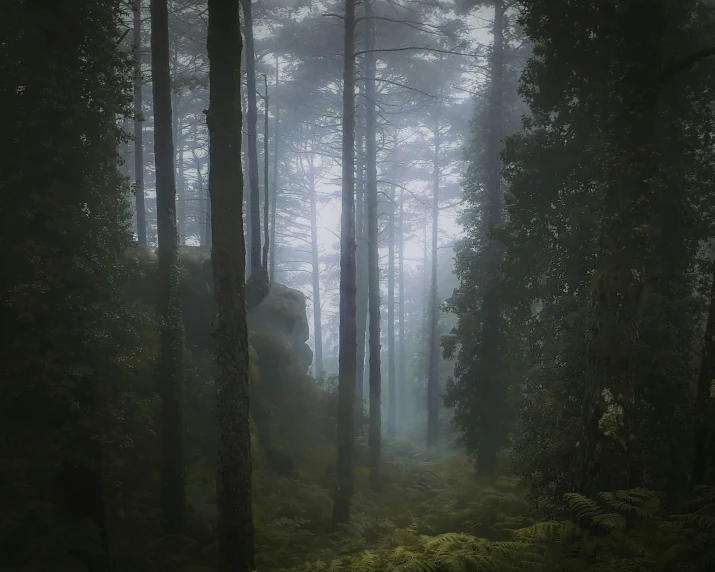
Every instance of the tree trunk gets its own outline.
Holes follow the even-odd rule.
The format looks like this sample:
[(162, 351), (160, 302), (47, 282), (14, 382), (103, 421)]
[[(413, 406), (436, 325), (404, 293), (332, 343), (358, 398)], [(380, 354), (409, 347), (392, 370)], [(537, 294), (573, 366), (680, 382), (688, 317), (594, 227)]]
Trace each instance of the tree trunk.
[(277, 204), (279, 185), (279, 132), (280, 108), (278, 96), (279, 82), (279, 63), (278, 58), (276, 55), (275, 78), (275, 91), (274, 95), (275, 101), (274, 151), (273, 166), (273, 200), (271, 206), (270, 250), (271, 254), (270, 259), (270, 266), (269, 279), (272, 283), (275, 279), (276, 267), (276, 250), (277, 246), (276, 235), (276, 226)]
[(349, 521), (354, 482), (354, 428), (357, 337), (356, 326), (355, 200), (354, 161), (354, 106), (355, 102), (354, 89), (355, 78), (354, 49), (355, 17), (355, 0), (345, 0), (344, 23), (343, 115), (342, 156), (342, 197), (340, 277), (339, 378), (338, 400), (336, 486), (332, 518), (334, 526)]
[(357, 126), (356, 164), (357, 181), (356, 188), (357, 266), (357, 362), (356, 385), (356, 412), (358, 421), (357, 430), (359, 435), (363, 434), (364, 426), (365, 376), (366, 348), (366, 339), (368, 304), (368, 282), (365, 198), (364, 138), (363, 124)]
[(241, 38), (239, 28), (238, 0), (209, 0), (208, 51), (210, 66), (210, 99), (207, 120), (210, 142), (209, 188), (212, 212), (212, 251), (213, 285), (215, 301), (214, 326), (217, 373), (216, 380), (219, 438), (217, 458), (217, 514), (219, 572), (251, 572), (254, 568), (254, 530), (252, 518), (251, 483), (250, 399), (248, 330), (246, 321), (245, 290), (245, 250), (242, 214), (243, 185), (241, 164), (239, 160), (241, 141), (240, 68)]
[[(86, 435), (82, 435), (85, 452), (82, 459), (64, 459), (55, 478), (55, 492), (53, 507), (53, 516), (73, 520), (77, 522), (90, 521), (96, 528), (99, 533), (102, 549), (100, 569), (109, 569), (106, 559), (109, 554), (109, 540), (108, 536), (104, 490), (102, 480), (102, 455), (101, 446), (96, 438)], [(99, 564), (92, 553), (95, 567)]]
[[(129, 148), (128, 141), (122, 141), (119, 147), (120, 161), (121, 159), (120, 170), (121, 174), (129, 179), (131, 178), (130, 166), (129, 161)], [(123, 133), (128, 134), (129, 130), (128, 120), (123, 120), (121, 125), (121, 129)]]
[(143, 246), (147, 246), (146, 215), (144, 188), (143, 136), (142, 131), (143, 113), (141, 63), (141, 14), (142, 0), (134, 0), (134, 48), (135, 58), (134, 81), (134, 147), (135, 199), (136, 221), (138, 243)]
[(252, 266), (251, 255), (252, 257), (252, 238), (253, 234), (252, 230), (251, 205), (250, 180), (250, 164), (248, 158), (248, 132), (247, 115), (248, 117), (246, 94), (242, 92), (241, 100), (242, 104), (242, 147), (239, 155), (244, 167), (243, 180), (249, 180), (249, 187), (248, 192), (244, 192), (243, 197), (244, 229), (246, 249), (246, 267), (245, 272), (246, 276), (250, 275)]
[[(652, 235), (644, 235), (642, 230), (651, 228), (654, 205), (658, 199), (650, 181), (659, 177), (659, 150), (654, 144), (659, 113), (658, 91), (642, 89), (663, 64), (663, 35), (655, 30), (667, 28), (668, 11), (661, 1), (648, 4), (649, 33), (637, 42), (630, 40), (624, 43), (619, 60), (611, 64), (612, 73), (617, 80), (609, 98), (611, 106), (601, 106), (595, 113), (608, 109), (601, 117), (607, 139), (604, 143), (604, 164), (620, 166), (606, 171), (600, 193), (596, 258), (587, 359), (588, 387), (583, 408), (584, 435), (581, 448), (583, 452), (579, 491), (591, 497), (601, 491), (613, 491), (640, 486), (634, 423), (640, 397), (636, 393), (638, 381), (636, 367), (643, 342), (639, 308), (643, 291), (643, 281), (633, 269), (645, 269), (652, 258), (663, 254), (652, 247)], [(633, 14), (645, 15), (645, 5), (638, 4), (619, 30), (629, 37), (642, 29), (642, 19)], [(615, 409), (619, 413), (613, 434), (606, 434), (602, 427), (603, 416)], [(663, 282), (672, 283), (669, 275)]]
[(315, 185), (314, 156), (311, 153), (308, 158), (309, 162), (309, 173), (311, 220), (311, 243), (312, 265), (313, 297), (314, 328), (315, 348), (315, 375), (316, 379), (322, 379), (324, 372), (322, 340), (322, 325), (321, 310), (320, 287), (320, 265), (318, 247), (317, 220), (317, 201)]
[(199, 204), (199, 243), (201, 247), (207, 245), (208, 225), (208, 202), (205, 189), (204, 191), (203, 178), (201, 172), (201, 163), (196, 155), (195, 150), (192, 151), (193, 157), (196, 163), (197, 189)]
[(404, 419), (406, 414), (406, 396), (407, 378), (405, 354), (406, 339), (405, 330), (405, 289), (404, 258), (404, 189), (401, 188), (399, 201), (398, 246), (399, 257), (398, 262), (399, 284), (399, 332), (397, 390), (398, 398), (398, 417)]
[(172, 124), (170, 62), (167, 0), (151, 0), (151, 46), (154, 118), (154, 140), (156, 171), (158, 254), (158, 309), (161, 340), (160, 351), (159, 385), (162, 402), (162, 471), (161, 504), (168, 531), (177, 532), (183, 528), (185, 508), (185, 472), (183, 452), (182, 391), (183, 379), (183, 337), (179, 291), (180, 262), (178, 255), (178, 240), (175, 205), (176, 196)]
[[(184, 179), (183, 152), (183, 131), (181, 118), (179, 110), (179, 96), (176, 91), (172, 91), (172, 127), (173, 143), (176, 154), (175, 158), (177, 171), (176, 188), (177, 194), (176, 199), (177, 227), (179, 244), (185, 244), (185, 212)], [(171, 66), (173, 77), (178, 77), (178, 50), (175, 44), (172, 51)]]
[(427, 430), (427, 446), (436, 446), (439, 436), (439, 336), (438, 324), (439, 320), (438, 271), (438, 246), (439, 212), (440, 162), (441, 141), (440, 136), (440, 121), (437, 115), (433, 130), (434, 146), (433, 169), (432, 237), (431, 268), (431, 285), (429, 295), (429, 346), (428, 369), (427, 398), (428, 425)]
[(388, 400), (387, 423), (387, 436), (393, 439), (396, 435), (396, 418), (397, 404), (396, 383), (395, 326), (395, 317), (394, 313), (395, 305), (395, 238), (396, 212), (395, 203), (396, 197), (395, 184), (391, 188), (389, 209), (390, 209), (389, 225), (388, 266)]
[(268, 175), (269, 171), (269, 158), (268, 149), (269, 127), (269, 101), (267, 77), (264, 75), (265, 104), (264, 121), (264, 240), (262, 265), (264, 269), (268, 270), (268, 260), (270, 244), (269, 212), (270, 208), (269, 179)]
[[(497, 455), (506, 437), (500, 423), (499, 414), (503, 415), (505, 395), (503, 389), (506, 382), (502, 365), (504, 347), (502, 317), (502, 305), (498, 287), (499, 281), (498, 277), (503, 255), (503, 248), (495, 239), (487, 237), (486, 244), (487, 283), (482, 286), (483, 342), (483, 362), (488, 365), (481, 376), (478, 387), (479, 401), (486, 405), (480, 409), (479, 439), (476, 447), (477, 453), (476, 466), (479, 476), (491, 478), (496, 475)], [(487, 136), (485, 148), (485, 185), (486, 203), (484, 209), (484, 219), (490, 232), (501, 226), (503, 215), (503, 194), (501, 180), (501, 154), (504, 144), (504, 84), (504, 8), (502, 0), (498, 0), (494, 6), (493, 44), (490, 68), (489, 114), (487, 120)]]
[(244, 16), (245, 51), (247, 87), (247, 120), (248, 155), (247, 159), (249, 172), (250, 208), (250, 266), (251, 272), (261, 267), (260, 197), (259, 180), (258, 174), (257, 137), (257, 101), (256, 90), (255, 57), (251, 0), (241, 0)]
[(177, 174), (178, 172), (177, 187), (177, 225), (179, 236), (179, 241), (181, 245), (185, 244), (187, 234), (186, 223), (186, 205), (187, 203), (185, 189), (184, 158), (184, 151), (182, 131), (183, 129), (181, 119), (177, 123), (178, 131), (176, 137), (178, 148), (177, 157), (178, 165)]
[[(369, 380), (370, 398), (368, 443), (370, 452), (370, 485), (375, 489), (380, 487), (381, 426), (380, 315), (380, 292), (378, 234), (377, 148), (376, 141), (376, 96), (375, 81), (376, 65), (374, 53), (367, 53), (365, 86), (366, 102), (366, 138), (367, 202), (369, 298)], [(368, 20), (368, 31), (367, 50), (374, 49), (375, 33), (373, 22)]]
[(429, 215), (425, 212), (423, 228), (423, 264), (422, 297), (423, 319), (423, 326), (428, 326), (429, 308), (428, 303), (429, 283), (427, 278), (429, 275), (428, 267), (429, 269), (428, 228), (428, 223), (430, 219)]
[(695, 406), (693, 465), (690, 480), (691, 489), (697, 485), (704, 484), (710, 479), (706, 479), (709, 470), (714, 468), (711, 446), (712, 421), (711, 414), (712, 401), (711, 396), (711, 387), (712, 381), (715, 377), (715, 262), (714, 262), (708, 318), (704, 335)]

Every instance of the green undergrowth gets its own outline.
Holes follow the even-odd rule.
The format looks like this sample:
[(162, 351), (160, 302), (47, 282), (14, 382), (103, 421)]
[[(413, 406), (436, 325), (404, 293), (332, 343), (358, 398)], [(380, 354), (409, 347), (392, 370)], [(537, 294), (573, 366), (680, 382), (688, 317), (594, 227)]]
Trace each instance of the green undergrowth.
[(522, 527), (532, 523), (516, 482), (506, 478), (497, 479), (493, 485), (487, 486), (476, 481), (470, 462), (460, 454), (453, 454), (441, 460), (437, 454), (421, 451), (404, 444), (388, 443), (386, 447), (386, 460), (383, 466), (381, 491), (377, 492), (370, 490), (367, 471), (362, 465), (356, 469), (356, 487), (350, 525), (340, 525), (336, 531), (331, 527), (332, 490), (330, 481), (320, 483), (283, 479), (277, 480), (269, 479), (261, 480), (256, 488), (257, 564), (258, 570), (287, 570), (307, 562), (326, 561), (368, 550), (383, 550), (400, 547), (422, 536), (454, 532), (478, 535), (495, 540), (506, 539), (508, 529)]
[(715, 487), (701, 487), (695, 491), (694, 496), (682, 514), (666, 516), (661, 506), (661, 494), (639, 489), (614, 493), (600, 493), (594, 500), (574, 493), (563, 498), (571, 518), (560, 521), (545, 521), (507, 531), (507, 540), (496, 540), (464, 533), (448, 533), (432, 537), (421, 535), (412, 530), (398, 531), (394, 535), (398, 545), (394, 548), (359, 552), (328, 561), (307, 562), (293, 570), (300, 571), (423, 572), (516, 572), (531, 570), (558, 572), (707, 572), (715, 570)]

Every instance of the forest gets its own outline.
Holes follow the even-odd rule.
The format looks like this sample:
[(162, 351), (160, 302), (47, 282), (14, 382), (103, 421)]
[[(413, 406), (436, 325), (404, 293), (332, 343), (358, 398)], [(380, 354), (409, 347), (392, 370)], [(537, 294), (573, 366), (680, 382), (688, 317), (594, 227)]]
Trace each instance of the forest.
[(0, 3), (0, 120), (0, 264), (2, 273), (0, 367), (0, 572), (715, 572), (715, 0), (5, 0)]

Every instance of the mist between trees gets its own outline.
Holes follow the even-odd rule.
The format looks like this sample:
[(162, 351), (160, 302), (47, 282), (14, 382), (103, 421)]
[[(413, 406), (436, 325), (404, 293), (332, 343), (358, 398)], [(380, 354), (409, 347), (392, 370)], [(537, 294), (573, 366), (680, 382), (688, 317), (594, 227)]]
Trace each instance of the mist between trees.
[(239, 572), (287, 570), (520, 571), (714, 570), (715, 566), (715, 351), (713, 94), (715, 5), (709, 0), (567, 2), (539, 0), (344, 0), (337, 2), (294, 0), (40, 0), (0, 5), (0, 100), (6, 145), (0, 155), (3, 275), (0, 401), (0, 570)]

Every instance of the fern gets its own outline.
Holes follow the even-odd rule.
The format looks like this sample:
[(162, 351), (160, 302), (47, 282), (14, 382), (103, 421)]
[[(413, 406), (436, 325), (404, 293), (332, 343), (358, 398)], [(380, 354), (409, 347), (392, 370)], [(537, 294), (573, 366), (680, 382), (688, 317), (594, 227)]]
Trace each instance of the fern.
[(553, 521), (538, 523), (529, 527), (516, 530), (514, 533), (516, 537), (524, 540), (536, 542), (564, 542), (571, 541), (581, 536), (581, 529), (574, 523), (568, 521), (560, 522)]
[(624, 531), (627, 527), (627, 522), (624, 517), (617, 513), (607, 513), (598, 515), (592, 519), (593, 523), (611, 532), (616, 531)]
[(569, 507), (575, 514), (577, 518), (590, 521), (595, 517), (602, 512), (602, 510), (595, 501), (587, 497), (577, 493), (567, 493), (564, 497)]

